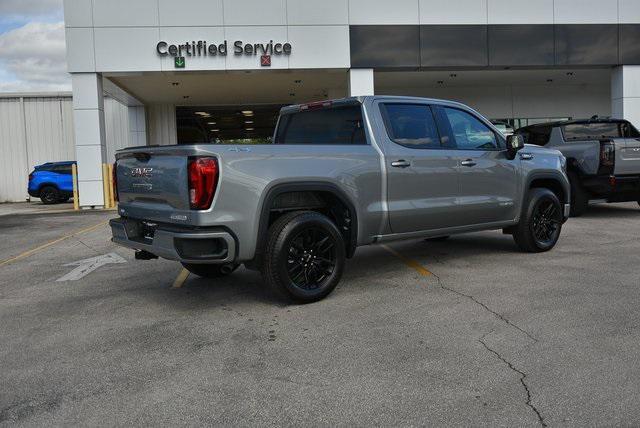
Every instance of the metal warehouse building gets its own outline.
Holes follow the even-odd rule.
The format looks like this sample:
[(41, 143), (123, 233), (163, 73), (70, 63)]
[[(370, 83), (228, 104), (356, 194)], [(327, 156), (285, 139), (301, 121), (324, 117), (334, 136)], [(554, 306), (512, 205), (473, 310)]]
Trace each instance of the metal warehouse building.
[[(73, 102), (71, 93), (31, 93), (27, 94), (0, 94), (0, 145), (2, 149), (0, 159), (0, 202), (12, 202), (28, 200), (27, 186), (28, 176), (35, 166), (46, 162), (72, 160), (76, 158), (75, 150)], [(113, 159), (115, 150), (139, 143), (129, 141), (129, 122), (135, 122), (137, 118), (129, 118), (129, 109), (121, 102), (107, 95), (105, 99), (105, 159)]]
[[(101, 206), (103, 200), (100, 164), (113, 160), (108, 149), (112, 144), (109, 97), (128, 111), (124, 118), (137, 118), (126, 123), (127, 144), (175, 144), (243, 140), (268, 141), (281, 105), (354, 95), (383, 94), (412, 95), (451, 99), (466, 103), (492, 119), (506, 121), (514, 127), (545, 121), (596, 115), (624, 117), (640, 126), (640, 0), (266, 0), (64, 0), (68, 69), (72, 76), (73, 96), (72, 114), (65, 109), (63, 124), (74, 118), (75, 152), (79, 167), (80, 205)], [(45, 158), (34, 153), (30, 159), (16, 153), (15, 169)], [(28, 128), (15, 130), (17, 138), (26, 132), (27, 145), (48, 143), (32, 142)], [(20, 109), (11, 116), (20, 121)]]

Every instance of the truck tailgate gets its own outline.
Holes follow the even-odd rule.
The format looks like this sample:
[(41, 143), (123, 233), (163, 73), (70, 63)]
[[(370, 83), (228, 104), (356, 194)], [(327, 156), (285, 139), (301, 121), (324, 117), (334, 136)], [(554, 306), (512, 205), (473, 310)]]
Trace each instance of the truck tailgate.
[(117, 157), (117, 177), (118, 195), (120, 203), (143, 206), (159, 210), (166, 209), (189, 210), (187, 157), (181, 154), (158, 152), (150, 150), (145, 150), (140, 152), (126, 153)]
[(616, 156), (615, 175), (640, 175), (640, 140), (635, 138), (626, 138), (624, 141), (620, 139), (616, 141), (616, 151), (618, 155)]

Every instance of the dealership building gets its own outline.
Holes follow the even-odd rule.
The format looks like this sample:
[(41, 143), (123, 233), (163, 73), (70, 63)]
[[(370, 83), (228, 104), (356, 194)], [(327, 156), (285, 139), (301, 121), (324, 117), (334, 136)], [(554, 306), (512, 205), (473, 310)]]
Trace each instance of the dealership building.
[[(113, 147), (249, 140), (267, 143), (272, 133), (279, 108), (283, 105), (350, 96), (381, 94), (407, 95), (451, 99), (468, 104), (487, 117), (517, 127), (550, 120), (590, 117), (594, 115), (622, 117), (640, 125), (640, 1), (634, 0), (138, 0), (64, 0), (68, 69), (72, 77), (72, 116), (80, 198), (83, 208), (103, 205), (102, 164), (113, 161)], [(122, 130), (108, 129), (114, 126), (113, 111), (122, 116)]]

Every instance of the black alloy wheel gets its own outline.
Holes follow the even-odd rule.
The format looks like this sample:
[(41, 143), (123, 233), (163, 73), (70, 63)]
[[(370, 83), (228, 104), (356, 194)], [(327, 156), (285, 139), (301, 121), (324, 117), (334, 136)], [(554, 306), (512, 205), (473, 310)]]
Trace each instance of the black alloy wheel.
[(562, 216), (555, 202), (549, 198), (539, 200), (535, 207), (531, 224), (533, 234), (538, 243), (543, 246), (547, 246), (555, 242), (560, 231), (560, 227), (562, 223)]
[(336, 251), (336, 242), (329, 233), (322, 229), (315, 227), (309, 227), (298, 233), (290, 242), (288, 251), (287, 268), (288, 278), (295, 286), (305, 290), (312, 290), (320, 288), (327, 279), (331, 277), (336, 267), (337, 260)]
[(298, 211), (285, 214), (278, 218), (270, 227), (261, 269), (264, 280), (278, 295), (286, 300), (301, 303), (311, 303), (322, 299), (333, 291), (341, 279), (346, 259), (346, 248), (343, 236), (333, 221), (321, 213), (310, 211)]
[(512, 230), (514, 240), (520, 249), (526, 252), (541, 252), (548, 251), (555, 246), (560, 236), (564, 218), (563, 217), (562, 205), (557, 195), (547, 188), (534, 188), (529, 190), (523, 209), (519, 223)]

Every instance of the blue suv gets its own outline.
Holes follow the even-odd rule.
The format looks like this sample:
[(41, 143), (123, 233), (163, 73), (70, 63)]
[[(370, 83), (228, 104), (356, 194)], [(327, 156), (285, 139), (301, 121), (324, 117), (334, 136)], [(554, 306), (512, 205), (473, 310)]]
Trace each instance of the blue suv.
[(29, 176), (28, 192), (30, 196), (40, 198), (44, 204), (52, 204), (65, 202), (73, 196), (72, 166), (77, 162), (73, 161), (66, 161), (64, 162), (49, 162), (35, 167), (33, 172)]

